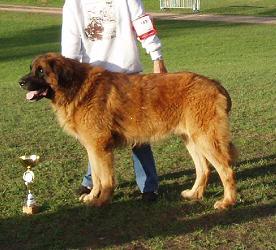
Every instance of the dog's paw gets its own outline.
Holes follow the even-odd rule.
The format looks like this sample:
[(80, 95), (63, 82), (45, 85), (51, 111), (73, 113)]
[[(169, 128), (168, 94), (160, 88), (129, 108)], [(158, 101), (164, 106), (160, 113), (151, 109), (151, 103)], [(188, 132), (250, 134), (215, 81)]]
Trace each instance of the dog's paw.
[(90, 193), (91, 194), (82, 194), (79, 199), (79, 201), (85, 203), (87, 205), (92, 205), (92, 206), (96, 205), (97, 201), (96, 203), (97, 198)]
[(215, 209), (220, 210), (224, 210), (228, 209), (233, 206), (234, 206), (236, 202), (234, 201), (230, 201), (222, 199), (220, 200), (216, 202), (215, 201), (214, 207)]
[(82, 202), (87, 205), (90, 206), (100, 207), (108, 204), (110, 202), (108, 201), (102, 201), (101, 199), (94, 196), (90, 194), (84, 194), (80, 196), (79, 201)]
[(90, 194), (82, 194), (79, 198), (80, 203), (81, 202), (85, 202), (86, 199), (87, 201), (87, 196)]
[(202, 200), (203, 196), (199, 194), (199, 193), (189, 189), (188, 189), (186, 190), (185, 190), (181, 192), (181, 196), (186, 199), (193, 200)]

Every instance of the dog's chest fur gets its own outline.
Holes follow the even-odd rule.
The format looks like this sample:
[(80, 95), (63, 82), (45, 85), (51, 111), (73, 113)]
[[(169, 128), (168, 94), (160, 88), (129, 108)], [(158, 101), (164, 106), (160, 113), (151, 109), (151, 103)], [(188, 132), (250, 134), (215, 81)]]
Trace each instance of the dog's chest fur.
[(77, 128), (75, 126), (74, 118), (74, 114), (72, 111), (71, 107), (66, 106), (64, 107), (58, 107), (54, 105), (52, 105), (60, 125), (64, 130), (66, 132), (70, 135), (76, 138), (78, 138)]

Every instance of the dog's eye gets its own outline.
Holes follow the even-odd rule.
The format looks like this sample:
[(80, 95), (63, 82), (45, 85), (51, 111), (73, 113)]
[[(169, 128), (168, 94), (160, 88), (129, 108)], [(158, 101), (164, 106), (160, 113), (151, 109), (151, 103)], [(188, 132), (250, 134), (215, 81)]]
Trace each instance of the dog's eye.
[(42, 78), (44, 76), (44, 72), (42, 67), (39, 67), (36, 72), (36, 73), (39, 78)]

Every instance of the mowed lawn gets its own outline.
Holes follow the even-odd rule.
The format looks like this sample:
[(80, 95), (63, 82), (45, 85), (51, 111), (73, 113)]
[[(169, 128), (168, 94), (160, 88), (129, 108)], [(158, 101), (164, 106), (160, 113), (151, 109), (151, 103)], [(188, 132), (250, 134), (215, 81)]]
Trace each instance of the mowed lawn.
[[(0, 160), (0, 249), (77, 249), (81, 248), (96, 249), (102, 248), (107, 249), (275, 249), (276, 209), (276, 116), (276, 62), (275, 58), (276, 44), (276, 26), (172, 21), (158, 21), (157, 25), (162, 42), (164, 55), (169, 71), (193, 71), (220, 80), (230, 93), (233, 103), (231, 118), (233, 139), (240, 151), (240, 159), (234, 167), (236, 172), (239, 193), (237, 206), (227, 212), (218, 212), (213, 209), (213, 203), (223, 195), (223, 189), (216, 172), (213, 172), (204, 200), (200, 202), (191, 202), (180, 199), (180, 191), (192, 187), (195, 177), (195, 171), (191, 160), (179, 139), (174, 137), (153, 146), (160, 179), (159, 202), (150, 205), (142, 203), (135, 183), (129, 149), (116, 151), (116, 172), (118, 183), (112, 204), (103, 208), (86, 207), (79, 203), (74, 191), (79, 185), (87, 164), (86, 153), (76, 140), (66, 135), (58, 125), (47, 99), (33, 104), (25, 101), (25, 92), (19, 88), (18, 79), (29, 71), (29, 65), (35, 56), (44, 52), (60, 50), (60, 16), (1, 12), (0, 19), (0, 76)], [(42, 157), (41, 163), (34, 169), (36, 176), (33, 192), (42, 208), (41, 213), (29, 217), (21, 214), (22, 205), (26, 192), (22, 176), (25, 170), (18, 161), (18, 156), (35, 153)], [(141, 49), (141, 55), (146, 72), (151, 72), (152, 63)]]
[[(201, 0), (200, 7), (201, 13), (231, 14), (232, 15), (243, 15), (266, 16), (276, 16), (276, 4), (275, 0), (223, 0), (225, 1), (217, 0)], [(9, 4), (13, 3), (17, 4), (30, 5), (48, 6), (61, 7), (65, 1), (63, 0), (5, 0), (0, 0), (0, 4)], [(143, 2), (147, 10), (152, 11), (160, 11), (160, 0), (144, 0)], [(169, 10), (167, 9), (164, 11), (171, 11), (183, 13), (190, 13), (193, 11), (189, 9), (173, 9)]]

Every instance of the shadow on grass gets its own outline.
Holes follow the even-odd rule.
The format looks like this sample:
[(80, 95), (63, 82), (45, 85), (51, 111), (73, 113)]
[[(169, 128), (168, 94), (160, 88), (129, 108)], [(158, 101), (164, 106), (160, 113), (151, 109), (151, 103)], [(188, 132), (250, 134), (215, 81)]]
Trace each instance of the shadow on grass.
[(274, 9), (267, 10), (260, 13), (260, 15), (266, 16), (270, 16), (275, 17), (276, 15), (276, 8), (272, 8)]
[(60, 31), (61, 27), (57, 25), (55, 26), (44, 27), (46, 28), (37, 29), (21, 30), (12, 36), (5, 37), (1, 37), (0, 40), (1, 48), (0, 61), (4, 61), (15, 60), (26, 57), (32, 57), (51, 51), (57, 51), (57, 45), (60, 46)]
[[(263, 176), (269, 174), (276, 175), (276, 154), (272, 154), (267, 156), (255, 158), (247, 160), (243, 160), (238, 162), (235, 167), (235, 170), (238, 181), (241, 181), (245, 179)], [(191, 188), (195, 177), (195, 168), (188, 169), (183, 169), (183, 170), (171, 173), (167, 173), (159, 176), (159, 181), (161, 182), (165, 180), (176, 180), (184, 176), (189, 177), (186, 182), (184, 186), (179, 185), (176, 183), (173, 185), (164, 185), (160, 186), (159, 191), (160, 193), (165, 192), (167, 193), (169, 189), (170, 190), (175, 192), (185, 190), (183, 189)], [(240, 169), (240, 166), (244, 164), (255, 164), (261, 161), (271, 161), (271, 163), (266, 165), (261, 165), (254, 168)], [(210, 177), (209, 184), (216, 183), (221, 183), (218, 175), (212, 167), (212, 173)], [(125, 188), (123, 187), (131, 186), (135, 187), (135, 181), (127, 181), (120, 184), (120, 188)]]
[[(23, 58), (28, 57), (32, 57), (51, 51), (60, 51), (60, 47), (61, 25), (56, 25), (46, 26), (45, 24), (45, 28), (32, 29), (20, 30), (10, 36), (4, 37), (6, 36), (1, 37), (0, 40), (1, 47), (0, 60), (4, 62)], [(183, 30), (184, 33), (186, 29), (208, 28), (213, 27), (235, 26), (243, 25), (245, 24), (232, 24), (224, 23), (204, 22), (190, 21), (168, 20), (157, 20), (158, 27), (161, 38), (168, 37), (172, 36), (171, 31), (174, 35), (176, 30)]]
[(226, 6), (217, 8), (213, 8), (207, 9), (208, 13), (216, 13), (236, 15), (244, 15), (253, 13), (251, 14), (253, 15), (260, 15), (263, 10), (268, 8), (266, 8), (262, 6), (244, 5), (228, 5), (230, 6)]
[[(237, 182), (240, 182), (249, 179), (253, 179), (257, 177), (262, 177), (268, 175), (276, 175), (276, 154), (272, 154), (267, 156), (255, 158), (248, 160), (244, 160), (237, 163), (234, 169), (235, 173), (236, 171), (236, 176)], [(216, 183), (221, 183), (218, 174), (213, 171), (210, 177), (209, 184)], [(240, 168), (242, 164), (252, 164), (256, 165), (257, 164), (257, 166), (244, 169)], [(265, 165), (261, 164), (258, 164), (261, 161), (269, 161), (270, 163)]]
[(264, 16), (271, 17), (276, 16), (276, 8), (267, 7), (261, 6), (241, 5), (235, 5), (231, 6), (228, 6), (219, 8), (215, 8), (207, 9), (208, 14), (209, 13), (212, 13), (236, 15), (247, 15), (260, 16)]
[(237, 166), (239, 166), (243, 164), (249, 163), (250, 164), (265, 160), (268, 161), (269, 161), (273, 160), (276, 165), (276, 154), (272, 154), (270, 155), (265, 156), (261, 157), (258, 157), (247, 160), (243, 160), (238, 162)]
[[(175, 198), (184, 187), (175, 183), (174, 184), (160, 187), (162, 192), (171, 191), (169, 195), (165, 194), (158, 202), (150, 205), (141, 203), (140, 201), (133, 199), (126, 201), (116, 201), (104, 208), (94, 208), (81, 206), (71, 207), (60, 207), (57, 212), (51, 213), (43, 212), (33, 216), (20, 216), (12, 218), (0, 219), (0, 249), (59, 249), (82, 248), (88, 247), (92, 249), (104, 247), (110, 247), (125, 244), (131, 244), (131, 241), (140, 240), (145, 240), (155, 237), (165, 237), (176, 236), (195, 232), (199, 230), (207, 231), (218, 226), (229, 226), (237, 224), (241, 224), (258, 219), (275, 215), (276, 211), (276, 203), (272, 201), (269, 203), (263, 204), (239, 205), (234, 209), (224, 212), (210, 211), (206, 204), (187, 202), (180, 203)], [(245, 179), (264, 175), (268, 173), (275, 174), (274, 164), (272, 163), (265, 166), (242, 170), (238, 174), (238, 178)], [(190, 170), (163, 175), (161, 178), (178, 178), (184, 174), (189, 174)], [(245, 162), (257, 163), (261, 160), (274, 160), (276, 155), (270, 155), (265, 157), (253, 159)], [(43, 208), (47, 210), (47, 203)], [(186, 183), (188, 186), (192, 183)]]
[(238, 208), (225, 212), (221, 213), (213, 211), (207, 214), (202, 213), (197, 216), (191, 216), (190, 210), (194, 210), (194, 206), (200, 207), (200, 205), (184, 205), (180, 208), (177, 208), (172, 205), (161, 206), (160, 202), (154, 206), (149, 206), (138, 204), (138, 201), (115, 203), (107, 207), (101, 209), (82, 207), (68, 208), (64, 207), (59, 209), (58, 212), (50, 214), (40, 214), (29, 217), (25, 216), (0, 220), (1, 229), (0, 244), (0, 249), (58, 249), (79, 248), (88, 247), (92, 249), (103, 247), (108, 247), (125, 244), (135, 240), (145, 240), (153, 237), (162, 236), (176, 236), (194, 232), (198, 230), (202, 230), (207, 231), (219, 225), (228, 226), (236, 224), (241, 224), (249, 221), (274, 215), (276, 206), (275, 204), (258, 205), (254, 206)]
[[(247, 160), (239, 161), (236, 167), (237, 177), (238, 181), (246, 180), (246, 179), (264, 176), (267, 175), (276, 175), (276, 154), (272, 154), (266, 156), (254, 158)], [(253, 164), (257, 166), (253, 167), (252, 167), (244, 169), (240, 169), (240, 168), (243, 164), (247, 164), (251, 165)], [(260, 162), (265, 161), (270, 162), (267, 164), (263, 164)]]
[[(178, 32), (183, 32), (183, 35), (189, 34), (192, 29), (192, 32), (197, 32), (197, 29), (201, 29), (202, 33), (206, 27), (206, 29), (212, 28), (219, 29), (219, 28), (232, 27), (236, 27), (245, 26), (249, 24), (236, 23), (216, 22), (206, 22), (198, 21), (178, 20), (156, 20), (157, 25), (159, 33), (162, 41), (163, 38), (170, 37), (174, 37), (176, 33), (176, 31)], [(181, 33), (176, 34), (181, 35)]]

